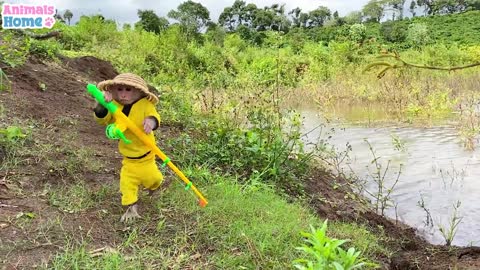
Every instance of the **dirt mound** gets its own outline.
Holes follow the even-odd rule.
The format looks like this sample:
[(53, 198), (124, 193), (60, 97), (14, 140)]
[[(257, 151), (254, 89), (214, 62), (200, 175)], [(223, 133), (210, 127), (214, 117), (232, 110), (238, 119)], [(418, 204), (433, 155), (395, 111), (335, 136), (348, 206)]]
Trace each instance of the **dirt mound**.
[[(43, 192), (45, 182), (61, 191), (62, 185), (73, 185), (76, 181), (61, 170), (72, 170), (80, 173), (82, 178), (89, 183), (88, 190), (101, 190), (95, 196), (105, 196), (101, 184), (106, 183), (110, 184), (116, 182), (119, 163), (111, 158), (116, 155), (116, 145), (100, 135), (104, 132), (102, 127), (93, 123), (92, 116), (93, 99), (86, 93), (85, 84), (112, 78), (118, 74), (110, 63), (93, 57), (67, 58), (63, 56), (60, 61), (46, 63), (34, 58), (29, 59), (22, 67), (3, 69), (12, 83), (12, 92), (0, 92), (0, 100), (6, 116), (10, 123), (34, 120), (35, 125), (41, 125), (40, 134), (30, 143), (35, 144), (37, 139), (42, 138), (56, 149), (53, 154), (46, 150), (45, 155), (54, 155), (50, 158), (60, 162), (67, 161), (64, 168), (49, 167), (44, 157), (26, 155), (21, 172), (0, 172), (0, 264), (8, 265), (6, 269), (23, 269), (43, 265), (56, 253), (65, 249), (61, 244), (65, 235), (75, 235), (82, 239), (92, 239), (93, 248), (101, 248), (118, 242), (118, 227), (105, 217), (119, 211), (115, 194), (97, 201), (99, 207), (73, 215), (61, 211), (51, 205), (58, 203), (58, 198), (46, 198)], [(384, 268), (393, 269), (480, 269), (480, 248), (461, 248), (430, 245), (415, 234), (413, 229), (375, 214), (357, 198), (353, 199), (351, 192), (343, 179), (336, 178), (325, 172), (317, 171), (306, 182), (306, 190), (311, 198), (311, 205), (322, 218), (361, 222), (375, 230), (381, 227), (391, 239), (386, 244), (398, 251), (389, 258), (384, 258)], [(88, 170), (89, 165), (82, 169), (82, 162), (89, 162), (80, 158), (78, 152), (85, 148), (98, 149), (94, 154), (96, 164), (105, 164), (104, 168), (93, 172)], [(74, 129), (79, 138), (64, 137), (69, 135), (69, 129)], [(24, 190), (16, 193), (12, 180)], [(0, 161), (5, 160), (5, 150), (0, 148)], [(72, 162), (71, 158), (78, 158), (77, 162)], [(55, 220), (61, 220), (59, 226)]]
[(110, 79), (114, 78), (119, 73), (112, 67), (111, 63), (94, 57), (88, 56), (83, 57), (75, 58), (64, 58), (66, 57), (61, 58), (66, 67), (70, 68), (82, 74), (86, 74), (89, 78), (93, 78), (97, 81), (103, 80)]
[(89, 115), (84, 113), (92, 106), (93, 100), (87, 96), (85, 89), (87, 82), (95, 83), (108, 78), (113, 78), (117, 73), (110, 63), (91, 57), (83, 57), (75, 59), (70, 59), (64, 57), (60, 63), (50, 62), (46, 63), (42, 62), (35, 58), (31, 58), (26, 64), (19, 68), (13, 69), (5, 68), (5, 72), (11, 81), (12, 87), (12, 92), (2, 93), (2, 99), (7, 99), (6, 102), (10, 101), (7, 109), (9, 114), (15, 115), (24, 118), (30, 118), (49, 121), (56, 121), (59, 117), (72, 116), (79, 119), (79, 115)]
[(35, 58), (30, 58), (23, 66), (14, 69), (8, 68), (4, 69), (12, 85), (12, 91), (0, 93), (0, 98), (6, 103), (5, 112), (10, 118), (31, 119), (49, 124), (54, 129), (71, 128), (71, 123), (75, 123), (75, 127), (82, 135), (82, 142), (92, 146), (99, 146), (107, 142), (97, 140), (98, 134), (102, 134), (102, 127), (95, 124), (88, 116), (92, 115), (93, 99), (86, 92), (86, 83), (97, 83), (103, 80), (112, 78), (118, 74), (110, 63), (96, 58), (88, 57), (72, 58), (62, 57), (60, 62), (43, 62)]
[[(66, 185), (73, 185), (80, 179), (91, 183), (87, 190), (93, 194), (105, 183), (113, 183), (116, 178), (115, 172), (119, 165), (115, 157), (116, 145), (100, 135), (104, 133), (103, 127), (93, 122), (93, 100), (86, 91), (86, 83), (95, 83), (108, 78), (113, 78), (117, 73), (110, 63), (91, 57), (84, 57), (72, 59), (63, 57), (59, 62), (43, 62), (35, 58), (30, 58), (22, 67), (14, 68), (2, 67), (11, 83), (12, 89), (8, 92), (0, 92), (1, 117), (7, 124), (31, 128), (32, 134), (21, 157), (18, 170), (0, 171), (0, 261), (1, 269), (27, 269), (43, 266), (57, 253), (65, 249), (64, 244), (72, 234), (81, 239), (99, 239), (92, 242), (94, 248), (102, 247), (107, 242), (111, 243), (119, 241), (121, 237), (104, 222), (100, 212), (93, 210), (72, 215), (52, 205), (52, 198), (47, 195), (46, 189), (61, 192)], [(113, 212), (118, 206), (114, 196), (109, 200), (104, 200), (100, 205), (103, 211)], [(87, 155), (82, 154), (85, 148), (94, 149), (95, 160), (89, 160)], [(89, 171), (88, 166), (97, 163), (106, 168), (93, 172)], [(5, 162), (7, 158), (5, 149), (0, 148), (0, 162)], [(73, 204), (79, 204), (78, 198), (73, 198)], [(74, 172), (78, 178), (70, 177)]]

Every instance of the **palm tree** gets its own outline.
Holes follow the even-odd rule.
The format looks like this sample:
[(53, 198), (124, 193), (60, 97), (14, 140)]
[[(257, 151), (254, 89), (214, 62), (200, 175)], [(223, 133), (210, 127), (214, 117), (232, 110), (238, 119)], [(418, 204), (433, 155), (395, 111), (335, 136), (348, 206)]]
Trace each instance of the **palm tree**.
[(69, 25), (70, 25), (70, 21), (73, 16), (73, 14), (68, 8), (64, 13), (63, 17), (67, 20)]

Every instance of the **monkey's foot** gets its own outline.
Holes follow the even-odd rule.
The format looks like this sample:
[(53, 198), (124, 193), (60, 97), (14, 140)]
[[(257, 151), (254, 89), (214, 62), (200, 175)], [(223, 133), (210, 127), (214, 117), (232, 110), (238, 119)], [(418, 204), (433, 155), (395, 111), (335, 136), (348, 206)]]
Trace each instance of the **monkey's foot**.
[(141, 217), (138, 213), (137, 208), (138, 208), (137, 204), (132, 204), (134, 205), (129, 206), (125, 213), (122, 216), (120, 221), (123, 222), (128, 222), (133, 220), (137, 218), (141, 218)]

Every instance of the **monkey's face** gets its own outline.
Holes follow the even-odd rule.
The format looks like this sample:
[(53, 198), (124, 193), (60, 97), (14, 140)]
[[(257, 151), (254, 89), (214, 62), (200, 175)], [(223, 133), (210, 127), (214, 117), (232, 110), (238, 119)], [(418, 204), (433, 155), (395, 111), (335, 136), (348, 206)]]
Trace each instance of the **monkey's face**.
[(127, 85), (113, 85), (110, 90), (114, 99), (123, 105), (128, 105), (133, 103), (143, 97), (144, 93), (139, 90), (131, 86)]

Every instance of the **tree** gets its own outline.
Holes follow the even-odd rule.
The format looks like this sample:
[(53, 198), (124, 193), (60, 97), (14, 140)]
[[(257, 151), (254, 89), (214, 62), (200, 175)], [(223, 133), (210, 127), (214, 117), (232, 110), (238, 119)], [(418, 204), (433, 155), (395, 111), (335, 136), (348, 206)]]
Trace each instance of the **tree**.
[(341, 26), (345, 24), (346, 24), (346, 19), (344, 17), (340, 17), (338, 11), (335, 11), (333, 14), (333, 18), (331, 22), (330, 21), (331, 25), (337, 26)]
[(302, 14), (302, 10), (298, 7), (294, 9), (293, 9), (287, 13), (289, 14), (287, 15), (291, 15), (292, 20), (294, 28), (295, 27), (301, 27), (300, 15)]
[(302, 10), (301, 9), (297, 7), (288, 12), (288, 15), (291, 15), (294, 28), (295, 27), (307, 28), (308, 19), (309, 17), (307, 13), (302, 12)]
[(177, 20), (180, 24), (182, 30), (188, 37), (192, 36), (197, 37), (201, 30), (205, 28), (210, 20), (210, 15), (208, 9), (199, 3), (196, 3), (190, 0), (182, 3), (177, 7), (177, 10), (173, 10), (169, 11), (167, 17)]
[(358, 24), (362, 22), (362, 12), (358, 11), (354, 11), (347, 14), (344, 19), (346, 23), (351, 25), (359, 23)]
[(263, 9), (261, 9), (257, 10), (254, 17), (253, 26), (257, 31), (264, 31), (269, 30), (273, 22), (274, 14), (272, 11), (267, 8)]
[(432, 14), (451, 14), (464, 11), (468, 9), (468, 5), (472, 2), (453, 0), (437, 0), (433, 3), (432, 8)]
[(257, 9), (253, 16), (253, 28), (259, 31), (264, 31), (268, 30), (281, 31), (287, 32), (291, 24), (292, 23), (288, 19), (284, 13), (285, 11), (285, 5), (274, 4), (270, 7), (266, 6), (262, 9)]
[(412, 0), (410, 4), (410, 5), (409, 9), (412, 14), (413, 17), (417, 16), (416, 15), (415, 8), (416, 10), (416, 4), (414, 0)]
[(219, 25), (221, 25), (226, 29), (231, 32), (235, 30), (238, 25), (236, 20), (234, 16), (232, 7), (225, 7), (222, 13), (220, 14), (219, 19)]
[(258, 9), (256, 5), (252, 3), (251, 3), (247, 5), (246, 5), (244, 13), (244, 25), (245, 25), (251, 28), (253, 27), (253, 22), (255, 19), (255, 15)]
[(207, 40), (217, 45), (218, 46), (223, 47), (224, 41), (226, 34), (224, 28), (223, 28), (216, 24), (212, 22), (208, 24), (206, 33), (205, 35)]
[(70, 25), (70, 22), (73, 16), (73, 14), (68, 8), (64, 13), (63, 17), (68, 21), (68, 25)]
[(309, 15), (306, 13), (301, 13), (299, 17), (299, 19), (300, 23), (303, 28), (307, 28), (307, 26), (309, 19)]
[(167, 19), (162, 17), (158, 17), (153, 10), (138, 10), (137, 13), (140, 19), (140, 21), (135, 24), (135, 27), (139, 27), (149, 32), (153, 32), (157, 34), (158, 34), (167, 29), (169, 25), (169, 23)]
[(424, 7), (425, 13), (430, 15), (433, 14), (451, 14), (465, 11), (470, 10), (480, 10), (480, 0), (418, 0), (412, 2), (412, 6)]
[(416, 6), (420, 7), (424, 7), (424, 11), (425, 15), (435, 14), (434, 13), (434, 2), (437, 0), (417, 0), (416, 2)]
[(365, 17), (366, 17), (371, 21), (380, 22), (381, 19), (384, 15), (384, 10), (382, 1), (378, 0), (371, 0), (363, 7), (362, 11)]
[(403, 11), (404, 5), (406, 0), (384, 0), (383, 5), (384, 11), (388, 10), (392, 12), (392, 20), (396, 20), (394, 19), (397, 18), (401, 20), (403, 17)]
[(274, 4), (269, 8), (268, 9), (272, 11), (274, 15), (273, 18), (272, 24), (271, 24), (270, 28), (275, 31), (280, 31), (287, 32), (291, 25), (291, 21), (289, 20), (285, 14), (285, 4)]
[(480, 0), (466, 0), (465, 2), (467, 7), (465, 8), (468, 10), (480, 10)]
[(54, 17), (56, 21), (60, 21), (64, 23), (65, 22), (61, 15), (59, 14), (57, 9), (55, 9), (55, 13), (53, 17)]
[(254, 14), (258, 7), (254, 4), (250, 4), (246, 5), (245, 1), (236, 0), (232, 6), (224, 8), (224, 11), (220, 15), (219, 20), (219, 24), (225, 28), (230, 31), (235, 31), (240, 25), (244, 25), (250, 27), (253, 25)]
[(316, 9), (309, 12), (309, 26), (312, 27), (323, 26), (326, 20), (330, 19), (331, 15), (331, 12), (329, 8), (324, 6), (321, 6)]

